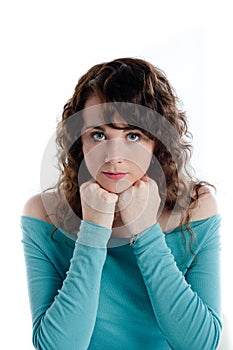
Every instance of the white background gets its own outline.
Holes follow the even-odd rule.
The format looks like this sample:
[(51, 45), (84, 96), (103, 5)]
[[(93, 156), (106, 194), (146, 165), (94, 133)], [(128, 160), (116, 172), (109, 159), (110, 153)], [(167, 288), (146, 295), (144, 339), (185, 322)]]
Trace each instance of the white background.
[(3, 349), (32, 349), (31, 340), (31, 322), (28, 302), (23, 253), (21, 244), (20, 217), (22, 207), (27, 198), (40, 191), (40, 162), (47, 143), (55, 130), (57, 119), (60, 115), (64, 104), (70, 98), (79, 77), (94, 64), (120, 57), (128, 56), (143, 58), (163, 69), (182, 100), (190, 122), (190, 129), (194, 136), (195, 151), (193, 161), (198, 176), (217, 185), (219, 207), (223, 218), (222, 233), (222, 259), (223, 311), (231, 328), (233, 329), (232, 274), (232, 191), (232, 111), (231, 107), (232, 95), (232, 78), (231, 17), (230, 1), (186, 1), (178, 0), (148, 1), (121, 1), (56, 1), (10, 0), (1, 5), (0, 11), (1, 59), (0, 69), (1, 127), (1, 221), (1, 341)]

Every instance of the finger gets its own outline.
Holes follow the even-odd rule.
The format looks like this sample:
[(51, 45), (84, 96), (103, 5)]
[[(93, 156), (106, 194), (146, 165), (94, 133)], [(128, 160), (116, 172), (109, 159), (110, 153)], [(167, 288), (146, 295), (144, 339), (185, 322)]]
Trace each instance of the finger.
[(94, 181), (96, 180), (92, 179), (88, 181), (82, 184), (81, 183), (80, 190), (80, 191), (84, 191), (89, 185), (94, 185), (94, 184), (98, 185), (96, 186), (98, 189), (99, 185)]
[(150, 181), (149, 180), (149, 177), (146, 175), (148, 174), (144, 174), (142, 178), (139, 180), (146, 182)]
[(131, 186), (134, 187), (132, 186), (137, 187), (140, 185), (141, 179), (139, 179)]
[(133, 186), (138, 187), (141, 185), (149, 182), (149, 178), (146, 174), (144, 175), (143, 176), (143, 177), (137, 180), (133, 185)]
[(141, 181), (142, 181), (146, 182), (150, 184), (154, 184), (157, 185), (156, 181), (145, 174), (141, 179)]
[(150, 187), (157, 191), (158, 191), (158, 186), (157, 182), (153, 179), (149, 177), (147, 177), (147, 182)]

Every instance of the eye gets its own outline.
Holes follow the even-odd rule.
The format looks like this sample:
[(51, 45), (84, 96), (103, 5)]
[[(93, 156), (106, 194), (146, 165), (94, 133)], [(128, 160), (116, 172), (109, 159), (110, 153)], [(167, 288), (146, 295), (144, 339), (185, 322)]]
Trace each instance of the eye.
[(129, 133), (127, 136), (128, 140), (132, 142), (134, 142), (138, 141), (141, 137), (142, 136), (138, 133)]
[(93, 132), (92, 134), (91, 132), (91, 137), (96, 141), (101, 141), (105, 140), (105, 136), (104, 133), (100, 132)]

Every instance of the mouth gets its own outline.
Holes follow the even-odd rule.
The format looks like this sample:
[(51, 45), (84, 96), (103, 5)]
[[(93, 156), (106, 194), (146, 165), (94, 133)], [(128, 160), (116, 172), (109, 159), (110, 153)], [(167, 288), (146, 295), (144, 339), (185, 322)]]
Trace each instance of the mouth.
[(119, 172), (103, 172), (103, 173), (106, 177), (111, 179), (118, 180), (124, 177), (124, 175), (125, 177), (127, 173)]

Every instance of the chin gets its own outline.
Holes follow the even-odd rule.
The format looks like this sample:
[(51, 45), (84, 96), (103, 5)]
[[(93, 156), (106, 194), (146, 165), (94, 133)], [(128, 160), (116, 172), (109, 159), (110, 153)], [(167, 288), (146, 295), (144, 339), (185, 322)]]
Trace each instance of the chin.
[(114, 183), (102, 183), (97, 181), (100, 186), (107, 191), (112, 193), (119, 194), (125, 191), (133, 185), (131, 182), (123, 180), (121, 180)]

